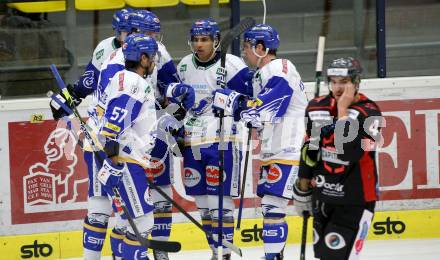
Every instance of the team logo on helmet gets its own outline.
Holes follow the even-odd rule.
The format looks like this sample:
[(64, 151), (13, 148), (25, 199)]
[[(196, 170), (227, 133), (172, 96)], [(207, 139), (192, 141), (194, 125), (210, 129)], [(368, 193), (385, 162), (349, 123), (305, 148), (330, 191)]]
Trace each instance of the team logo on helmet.
[(267, 172), (267, 182), (270, 183), (275, 183), (279, 181), (282, 177), (282, 171), (280, 167), (278, 165), (272, 164), (269, 168)]
[(192, 168), (185, 168), (184, 170), (184, 174), (183, 179), (185, 186), (189, 187), (193, 187), (197, 185), (201, 180), (201, 175), (196, 169)]

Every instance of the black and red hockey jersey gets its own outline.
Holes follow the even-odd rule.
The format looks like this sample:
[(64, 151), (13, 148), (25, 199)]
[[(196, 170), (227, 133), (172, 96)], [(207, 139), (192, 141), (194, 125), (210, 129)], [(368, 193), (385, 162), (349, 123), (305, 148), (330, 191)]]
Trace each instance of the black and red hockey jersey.
[(328, 203), (350, 205), (359, 205), (378, 200), (378, 179), (375, 158), (376, 154), (375, 150), (381, 136), (380, 129), (382, 122), (381, 112), (377, 104), (362, 94), (359, 94), (359, 100), (348, 108), (349, 115), (346, 119), (338, 120), (337, 101), (330, 95), (318, 97), (310, 101), (306, 110), (306, 136), (304, 144), (308, 148), (301, 151), (317, 155), (317, 163), (312, 168), (305, 163), (303, 153), (300, 164), (299, 177), (311, 179), (314, 198)]

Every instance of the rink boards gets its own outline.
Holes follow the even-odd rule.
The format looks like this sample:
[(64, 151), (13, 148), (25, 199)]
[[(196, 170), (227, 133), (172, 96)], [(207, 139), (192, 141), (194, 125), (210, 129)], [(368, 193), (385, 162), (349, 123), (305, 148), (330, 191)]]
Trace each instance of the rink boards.
[[(45, 259), (72, 258), (81, 257), (82, 253), (82, 231), (72, 231), (70, 232), (61, 232), (40, 234), (0, 237), (1, 253), (3, 259), (15, 259), (26, 258), (26, 256), (41, 257)], [(409, 239), (440, 238), (440, 210), (415, 210), (413, 211), (399, 211), (377, 212), (367, 238), (368, 240)], [(171, 240), (176, 241), (180, 241), (182, 245), (182, 250), (195, 250), (208, 248), (203, 234), (195, 225), (188, 223), (180, 223), (173, 225), (172, 230)], [(240, 247), (257, 246), (263, 246), (262, 239), (262, 219), (244, 219), (241, 230), (235, 232), (234, 239), (234, 244)], [(287, 244), (300, 243), (302, 223), (302, 218), (295, 216), (290, 216), (287, 218), (289, 227)], [(312, 243), (312, 221), (309, 220), (308, 235), (308, 243)], [(103, 255), (111, 255), (108, 241), (108, 237), (104, 246)], [(108, 233), (112, 230), (108, 229)]]
[[(71, 144), (71, 133), (52, 120), (47, 98), (6, 101), (0, 100), (0, 213), (0, 259), (18, 259), (32, 256), (44, 258), (77, 257), (81, 256), (81, 229), (87, 206), (87, 176), (81, 150)], [(384, 143), (378, 154), (380, 202), (376, 205), (378, 212), (368, 239), (386, 239), (439, 237), (440, 183), (440, 130), (440, 77), (417, 77), (364, 80), (360, 90), (378, 103), (384, 114), (387, 124), (383, 131)], [(260, 199), (255, 196), (255, 185), (259, 176), (255, 173), (258, 168), (257, 146), (255, 146), (247, 176), (244, 210), (244, 226), (234, 239), (239, 246), (261, 245), (261, 220)], [(184, 250), (201, 248), (205, 245), (202, 234), (174, 209), (174, 220), (180, 224), (173, 225), (173, 240), (181, 241)], [(199, 220), (192, 198), (185, 195), (182, 179), (176, 170), (173, 198)], [(302, 223), (296, 215), (292, 203), (288, 208), (290, 232), (288, 243), (298, 243)], [(308, 94), (313, 95), (313, 83), (305, 83)], [(85, 116), (85, 105), (79, 109)], [(107, 242), (104, 254), (109, 254)], [(176, 169), (181, 163), (175, 160)]]

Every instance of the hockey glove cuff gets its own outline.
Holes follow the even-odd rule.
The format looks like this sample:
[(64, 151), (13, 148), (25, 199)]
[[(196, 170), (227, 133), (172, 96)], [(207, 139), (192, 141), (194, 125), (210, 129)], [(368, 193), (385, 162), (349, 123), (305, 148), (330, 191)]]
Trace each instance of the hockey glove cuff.
[(310, 189), (306, 191), (302, 191), (299, 187), (299, 183), (300, 179), (298, 178), (295, 182), (293, 190), (293, 196), (295, 209), (297, 213), (299, 216), (303, 216), (308, 213), (310, 215), (312, 215), (312, 190)]
[[(74, 91), (72, 85), (68, 84), (67, 89), (71, 97), (72, 97), (72, 101), (70, 103), (66, 98), (63, 93), (61, 93), (56, 96), (59, 100), (60, 101), (65, 104), (69, 107), (72, 108), (76, 107), (81, 103), (82, 99), (77, 96)], [(63, 117), (69, 115), (55, 100), (51, 100), (49, 104), (53, 115), (54, 120), (58, 120)]]
[(104, 160), (103, 165), (99, 171), (97, 177), (99, 181), (103, 184), (105, 190), (110, 192), (112, 188), (117, 186), (120, 181), (121, 180), (123, 171), (125, 167), (125, 164), (121, 165), (117, 165), (113, 164), (111, 160), (107, 158), (107, 159)]

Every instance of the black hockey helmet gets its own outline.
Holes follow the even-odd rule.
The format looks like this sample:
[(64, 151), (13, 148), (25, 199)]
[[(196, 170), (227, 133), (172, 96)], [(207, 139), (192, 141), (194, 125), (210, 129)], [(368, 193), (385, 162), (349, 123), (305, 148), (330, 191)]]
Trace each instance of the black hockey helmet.
[(330, 64), (327, 69), (327, 79), (329, 83), (330, 81), (330, 77), (334, 76), (347, 77), (351, 77), (353, 84), (361, 82), (360, 81), (360, 77), (362, 72), (362, 68), (360, 64), (359, 60), (356, 59), (351, 57), (343, 57), (345, 58), (340, 58), (333, 60)]

